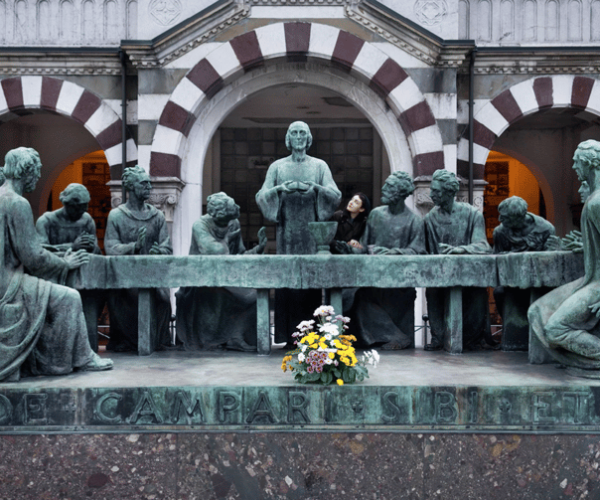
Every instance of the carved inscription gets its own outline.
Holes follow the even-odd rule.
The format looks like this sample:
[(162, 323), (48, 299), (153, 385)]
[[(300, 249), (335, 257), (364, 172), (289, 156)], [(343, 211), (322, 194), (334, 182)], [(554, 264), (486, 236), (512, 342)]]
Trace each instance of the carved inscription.
[(100, 397), (96, 402), (94, 410), (94, 416), (103, 423), (108, 424), (118, 424), (122, 423), (122, 418), (118, 411), (117, 403), (123, 398), (120, 394), (114, 392), (110, 392)]
[(277, 422), (273, 409), (267, 394), (265, 392), (261, 391), (254, 403), (245, 421), (249, 424), (273, 424)]
[(435, 421), (439, 424), (446, 424), (453, 423), (456, 421), (458, 414), (456, 407), (456, 400), (455, 395), (447, 391), (440, 391), (435, 393)]
[(310, 401), (306, 393), (297, 391), (290, 391), (288, 394), (288, 423), (293, 424), (310, 424), (311, 422), (307, 412), (307, 410)]
[(197, 397), (192, 400), (185, 391), (177, 391), (175, 395), (171, 420), (175, 424), (182, 423), (189, 424), (204, 423), (204, 410), (200, 398)]
[(224, 423), (235, 424), (241, 421), (240, 414), (241, 416), (241, 397), (237, 392), (229, 391), (219, 391), (218, 396), (217, 410), (219, 423)]
[(44, 394), (26, 394), (23, 399), (24, 415), (24, 423), (27, 425), (48, 425), (47, 406), (47, 402), (48, 394), (42, 393)]
[(164, 420), (150, 392), (148, 391), (144, 391), (137, 404), (131, 416), (127, 419), (128, 423), (133, 424), (142, 423), (146, 424), (153, 423), (163, 423)]
[(384, 422), (389, 424), (396, 423), (400, 422), (401, 413), (401, 409), (398, 403), (398, 394), (390, 391), (383, 394), (382, 399), (382, 405), (383, 411), (382, 418)]
[(550, 393), (544, 393), (536, 394), (532, 396), (531, 410), (533, 423), (538, 424), (552, 424), (556, 422), (556, 417), (552, 415), (551, 406), (554, 395), (551, 391)]

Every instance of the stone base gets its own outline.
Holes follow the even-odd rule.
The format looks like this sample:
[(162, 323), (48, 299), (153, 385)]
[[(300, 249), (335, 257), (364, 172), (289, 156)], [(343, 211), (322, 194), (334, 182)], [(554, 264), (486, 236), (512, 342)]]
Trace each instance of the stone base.
[(571, 367), (566, 367), (566, 373), (571, 376), (575, 377), (593, 379), (600, 380), (600, 370), (590, 370), (582, 369)]
[(503, 500), (595, 499), (600, 498), (600, 486), (597, 456), (600, 452), (597, 436), (575, 435), (539, 436), (512, 434), (405, 434), (362, 431), (349, 433), (268, 433), (184, 432), (152, 433), (13, 436), (0, 439), (3, 478), (0, 482), (0, 498), (14, 500), (62, 499), (104, 499), (159, 500), (276, 499), (337, 500), (360, 499), (395, 500), (453, 499), (468, 500), (492, 499)]

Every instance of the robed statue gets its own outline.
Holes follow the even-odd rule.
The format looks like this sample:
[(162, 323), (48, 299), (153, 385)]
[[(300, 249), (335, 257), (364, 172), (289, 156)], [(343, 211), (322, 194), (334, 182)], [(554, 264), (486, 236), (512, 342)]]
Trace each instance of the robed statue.
[[(263, 186), (256, 195), (256, 201), (265, 218), (277, 223), (276, 242), (277, 254), (315, 254), (317, 250), (315, 242), (308, 229), (308, 222), (328, 221), (335, 211), (341, 199), (341, 193), (334, 182), (330, 169), (324, 161), (310, 156), (306, 153), (312, 143), (312, 136), (307, 123), (296, 121), (289, 126), (286, 136), (286, 146), (291, 151), (291, 155), (276, 161), (269, 166)], [(275, 330), (275, 341), (291, 343), (293, 333), (297, 324), (308, 317), (320, 303), (320, 291), (290, 290), (285, 289), (276, 291)]]

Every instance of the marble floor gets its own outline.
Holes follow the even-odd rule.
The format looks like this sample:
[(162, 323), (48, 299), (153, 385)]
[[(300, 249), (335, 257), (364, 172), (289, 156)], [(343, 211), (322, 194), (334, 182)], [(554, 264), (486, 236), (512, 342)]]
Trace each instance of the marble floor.
[[(39, 377), (24, 379), (17, 383), (5, 385), (11, 388), (55, 388), (114, 387), (239, 386), (282, 386), (295, 385), (289, 372), (283, 373), (280, 368), (282, 358), (286, 351), (275, 345), (270, 356), (258, 356), (254, 354), (235, 352), (184, 352), (180, 351), (158, 352), (144, 358), (132, 353), (100, 353), (104, 357), (111, 357), (115, 364), (114, 369), (108, 372), (78, 373), (62, 377)], [(600, 386), (600, 380), (581, 379), (570, 376), (556, 365), (532, 365), (527, 363), (527, 353), (517, 352), (483, 351), (452, 355), (442, 352), (426, 352), (420, 349), (393, 352), (381, 352), (381, 361), (377, 368), (370, 370), (370, 377), (360, 384), (371, 386), (477, 386), (481, 387), (508, 386), (550, 387), (579, 385)]]

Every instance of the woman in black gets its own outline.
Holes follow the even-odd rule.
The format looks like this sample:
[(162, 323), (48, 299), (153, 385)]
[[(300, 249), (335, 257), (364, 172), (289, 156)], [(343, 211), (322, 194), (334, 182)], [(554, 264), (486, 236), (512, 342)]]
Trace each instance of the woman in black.
[(330, 220), (338, 222), (338, 228), (331, 246), (332, 253), (339, 253), (334, 248), (336, 240), (346, 242), (351, 246), (355, 248), (361, 248), (360, 241), (365, 229), (367, 220), (371, 207), (370, 201), (366, 195), (359, 192), (352, 197), (344, 210), (336, 211)]

